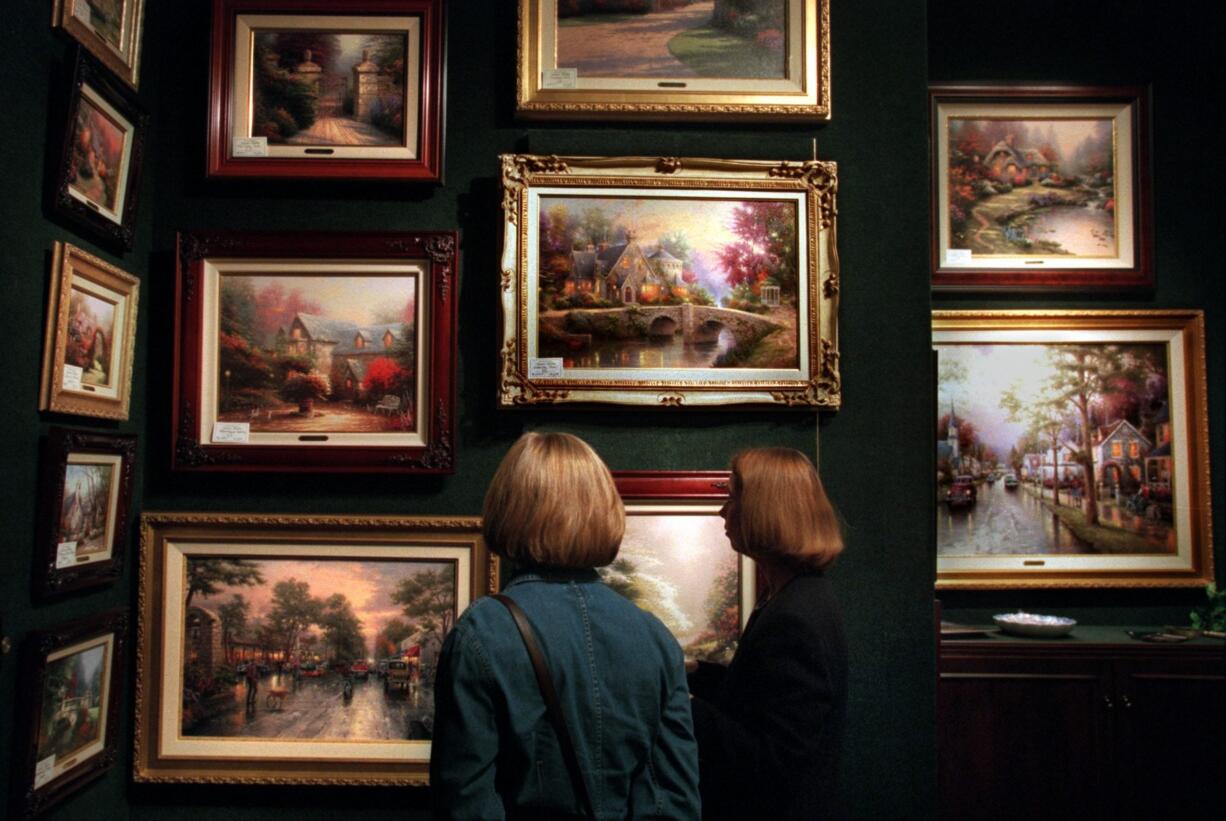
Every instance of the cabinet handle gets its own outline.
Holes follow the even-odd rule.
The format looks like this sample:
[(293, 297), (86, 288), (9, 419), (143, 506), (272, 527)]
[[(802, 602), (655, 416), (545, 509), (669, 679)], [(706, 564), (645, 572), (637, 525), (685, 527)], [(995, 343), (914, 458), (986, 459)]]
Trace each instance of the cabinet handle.
[(1114, 702), (1110, 695), (1105, 695), (1103, 698), (1104, 704), (1107, 710), (1113, 710), (1115, 706)]

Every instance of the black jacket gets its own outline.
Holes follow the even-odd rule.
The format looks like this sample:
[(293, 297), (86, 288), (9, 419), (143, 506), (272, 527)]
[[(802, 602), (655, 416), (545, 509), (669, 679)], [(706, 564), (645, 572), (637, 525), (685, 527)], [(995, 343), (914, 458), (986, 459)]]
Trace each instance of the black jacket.
[(703, 663), (690, 678), (695, 735), (698, 740), (703, 817), (707, 819), (807, 819), (842, 815), (836, 774), (843, 741), (847, 698), (847, 652), (841, 617), (830, 584), (822, 575), (798, 575), (752, 615), (729, 667)]

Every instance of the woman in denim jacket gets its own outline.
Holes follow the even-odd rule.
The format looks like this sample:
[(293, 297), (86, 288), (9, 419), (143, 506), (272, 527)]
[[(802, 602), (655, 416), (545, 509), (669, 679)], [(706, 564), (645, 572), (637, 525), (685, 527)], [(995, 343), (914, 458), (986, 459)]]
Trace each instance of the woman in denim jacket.
[[(608, 469), (590, 447), (572, 435), (528, 433), (508, 451), (487, 493), (483, 512), (486, 543), (517, 570), (503, 591), (525, 611), (546, 656), (596, 815), (601, 818), (698, 819), (699, 812), (697, 757), (682, 651), (665, 626), (603, 584), (594, 568), (611, 563), (618, 552), (624, 529), (624, 509)], [(507, 609), (488, 598), (475, 601), (462, 615), (442, 648), (437, 681), (431, 777), (435, 816), (456, 819), (579, 817), (583, 816), (523, 643)]]

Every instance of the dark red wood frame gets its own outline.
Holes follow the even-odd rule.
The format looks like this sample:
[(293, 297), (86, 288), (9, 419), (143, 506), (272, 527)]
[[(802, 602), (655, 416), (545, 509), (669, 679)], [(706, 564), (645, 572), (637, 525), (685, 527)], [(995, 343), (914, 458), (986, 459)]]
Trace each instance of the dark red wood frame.
[[(16, 692), (21, 701), (19, 713), (22, 723), (18, 742), (21, 746), (15, 762), (16, 775), (11, 792), (15, 817), (33, 818), (106, 772), (117, 760), (118, 723), (120, 719), (120, 691), (125, 680), (129, 617), (127, 609), (115, 609), (62, 624), (50, 629), (31, 632), (23, 646), (23, 661), (20, 680), (24, 685)], [(103, 749), (38, 789), (32, 788), (37, 757), (41, 701), (48, 655), (61, 648), (110, 633), (114, 634), (108, 695), (104, 709), (108, 719)]]
[(725, 471), (614, 471), (613, 476), (618, 490), (623, 499), (635, 500), (656, 498), (669, 500), (722, 501), (728, 497), (732, 473)]
[[(455, 418), (456, 292), (458, 284), (458, 236), (455, 231), (389, 233), (248, 233), (230, 232), (180, 233), (177, 238), (173, 409), (171, 470), (226, 472), (288, 472), (347, 473), (372, 472), (446, 474), (455, 472)], [(212, 257), (312, 260), (422, 260), (430, 268), (423, 287), (428, 301), (417, 310), (429, 320), (429, 359), (423, 363), (418, 378), (428, 378), (421, 416), (429, 419), (425, 446), (202, 445), (199, 439), (202, 385), (202, 356), (205, 328), (202, 281), (205, 261)]]
[[(117, 581), (123, 570), (126, 549), (137, 441), (136, 435), (115, 435), (53, 427), (49, 431), (43, 455), (38, 544), (39, 561), (35, 566), (34, 588), (36, 593), (45, 597), (105, 585)], [(71, 453), (120, 455), (121, 463), (115, 479), (118, 484), (117, 500), (110, 559), (67, 568), (56, 568), (58, 528), (64, 493), (67, 461)]]
[[(207, 175), (213, 177), (328, 179), (377, 179), (417, 182), (442, 182), (443, 165), (443, 122), (445, 107), (444, 0), (213, 0), (212, 42), (207, 137)], [(230, 149), (232, 122), (235, 20), (239, 13), (317, 15), (324, 19), (331, 16), (418, 16), (422, 20), (418, 142), (416, 159), (252, 158), (233, 158)]]
[[(1077, 290), (1110, 291), (1152, 288), (1154, 284), (1152, 207), (1151, 194), (1149, 89), (1141, 87), (950, 84), (929, 86), (930, 173), (930, 231), (932, 286), (934, 291), (960, 292), (977, 291), (1046, 291)], [(1132, 144), (1134, 265), (1129, 268), (1071, 268), (1035, 270), (1024, 266), (1001, 268), (940, 267), (939, 262), (939, 221), (944, 210), (938, 199), (938, 105), (951, 102), (992, 104), (997, 103), (1020, 104), (1125, 103), (1131, 106)]]

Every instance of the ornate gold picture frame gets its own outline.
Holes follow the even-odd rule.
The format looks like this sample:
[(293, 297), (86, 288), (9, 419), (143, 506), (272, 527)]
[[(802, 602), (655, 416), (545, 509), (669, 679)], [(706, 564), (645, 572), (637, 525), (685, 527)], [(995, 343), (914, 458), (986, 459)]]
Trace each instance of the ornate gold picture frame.
[(138, 88), (142, 29), (144, 13), (144, 0), (53, 0), (52, 23), (82, 45), (120, 79), (133, 89)]
[(135, 753), (136, 782), (373, 785), (426, 784), (432, 731), (434, 673), (442, 641), (470, 601), (497, 589), (498, 563), (486, 550), (477, 517), (432, 518), (194, 513), (146, 513), (141, 518)]
[(830, 120), (830, 0), (519, 0), (517, 110), (522, 117), (547, 119), (790, 120)]
[(614, 158), (502, 155), (505, 230), (502, 263), (503, 324), (499, 400), (503, 407), (545, 404), (598, 403), (662, 407), (748, 404), (837, 410), (841, 397), (837, 326), (839, 274), (835, 227), (837, 176), (836, 163), (629, 157)]

